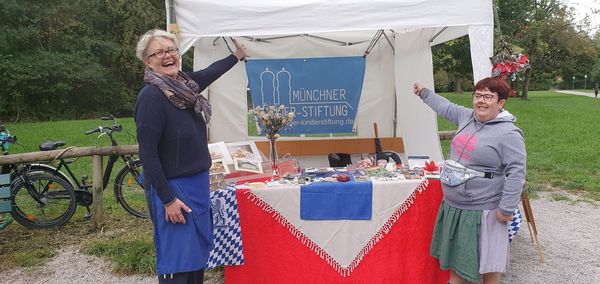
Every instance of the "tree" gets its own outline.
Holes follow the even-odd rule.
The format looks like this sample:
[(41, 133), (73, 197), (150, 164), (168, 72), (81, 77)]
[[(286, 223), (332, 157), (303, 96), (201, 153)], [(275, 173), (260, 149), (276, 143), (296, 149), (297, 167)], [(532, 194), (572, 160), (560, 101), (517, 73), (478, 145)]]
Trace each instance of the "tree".
[[(590, 72), (591, 76), (591, 80), (593, 80), (593, 82), (600, 82), (600, 58), (598, 57), (597, 56)], [(597, 54), (599, 54), (600, 56), (600, 31), (598, 31), (594, 36), (592, 41)]]
[(464, 78), (470, 78), (472, 73), (472, 66), (470, 54), (470, 46), (468, 37), (464, 36), (433, 47), (432, 50), (433, 63), (438, 72), (443, 71), (448, 74), (454, 83), (454, 93), (462, 93), (462, 86)]
[(138, 90), (142, 84), (143, 65), (134, 55), (135, 45), (140, 35), (148, 29), (164, 25), (164, 2), (155, 0), (123, 0), (105, 1), (101, 0), (45, 1), (21, 0), (4, 0), (0, 5), (1, 28), (3, 32), (0, 36), (0, 83), (4, 88), (0, 103), (0, 117), (16, 120), (49, 119), (98, 116), (97, 114), (110, 112), (119, 115), (131, 114)]
[(497, 4), (500, 23), (504, 37), (513, 44), (521, 47), (529, 57), (531, 66), (525, 73), (522, 95), (522, 99), (527, 99), (528, 90), (533, 78), (536, 78), (536, 82), (550, 81), (557, 77), (572, 73), (575, 68), (590, 68), (597, 56), (591, 41), (585, 32), (580, 27), (573, 23), (572, 11), (558, 1), (550, 0), (498, 0)]

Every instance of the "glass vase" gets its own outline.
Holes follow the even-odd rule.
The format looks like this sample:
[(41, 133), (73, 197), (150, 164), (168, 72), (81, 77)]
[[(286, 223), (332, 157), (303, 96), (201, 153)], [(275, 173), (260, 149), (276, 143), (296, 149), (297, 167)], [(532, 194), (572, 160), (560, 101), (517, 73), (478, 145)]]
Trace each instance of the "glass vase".
[(270, 137), (269, 140), (270, 157), (272, 170), (274, 171), (274, 174), (276, 172), (277, 168), (277, 163), (278, 157), (276, 145), (276, 139), (278, 139), (274, 137)]

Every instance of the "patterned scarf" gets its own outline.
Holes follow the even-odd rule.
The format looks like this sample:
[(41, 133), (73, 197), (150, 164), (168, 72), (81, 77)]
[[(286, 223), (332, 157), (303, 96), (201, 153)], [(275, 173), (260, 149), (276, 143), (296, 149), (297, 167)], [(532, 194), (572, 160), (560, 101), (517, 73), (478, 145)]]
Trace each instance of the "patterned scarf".
[(188, 109), (193, 108), (196, 116), (201, 116), (203, 112), (206, 123), (209, 123), (212, 112), (210, 103), (205, 97), (200, 94), (200, 89), (199, 85), (183, 72), (179, 71), (177, 79), (175, 79), (170, 76), (163, 75), (147, 68), (144, 70), (144, 81), (149, 84), (157, 86), (175, 107), (182, 109)]

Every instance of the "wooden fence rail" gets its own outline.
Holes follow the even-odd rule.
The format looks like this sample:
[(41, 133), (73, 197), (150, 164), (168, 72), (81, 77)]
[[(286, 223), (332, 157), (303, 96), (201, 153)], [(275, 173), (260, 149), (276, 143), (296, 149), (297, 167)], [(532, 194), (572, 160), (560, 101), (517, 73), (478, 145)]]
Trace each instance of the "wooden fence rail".
[[(0, 157), (0, 166), (4, 165), (36, 162), (53, 160), (59, 157), (66, 158), (70, 158), (88, 156), (92, 156), (93, 174), (92, 188), (94, 197), (92, 206), (94, 225), (97, 229), (102, 226), (104, 217), (103, 191), (102, 184), (103, 168), (102, 157), (112, 155), (137, 154), (139, 150), (138, 145), (121, 145), (119, 146), (85, 147), (72, 147), (57, 150), (6, 155)], [(439, 131), (440, 140), (450, 140), (454, 135), (455, 131)]]
[(27, 163), (52, 160), (59, 156), (63, 158), (68, 158), (100, 155), (98, 156), (129, 154), (134, 154), (138, 153), (138, 145), (121, 145), (119, 146), (84, 147), (70, 147), (65, 149), (61, 149), (49, 151), (33, 152), (0, 156), (0, 165)]
[(84, 147), (70, 147), (63, 149), (49, 151), (33, 152), (27, 153), (6, 155), (0, 156), (0, 165), (27, 163), (52, 160), (59, 157), (64, 158), (68, 158), (88, 156), (92, 156), (93, 174), (92, 186), (93, 200), (92, 208), (93, 216), (93, 224), (95, 228), (100, 228), (104, 221), (103, 183), (102, 179), (103, 173), (103, 168), (102, 157), (106, 155), (137, 154), (139, 149), (137, 145), (122, 145), (120, 146)]

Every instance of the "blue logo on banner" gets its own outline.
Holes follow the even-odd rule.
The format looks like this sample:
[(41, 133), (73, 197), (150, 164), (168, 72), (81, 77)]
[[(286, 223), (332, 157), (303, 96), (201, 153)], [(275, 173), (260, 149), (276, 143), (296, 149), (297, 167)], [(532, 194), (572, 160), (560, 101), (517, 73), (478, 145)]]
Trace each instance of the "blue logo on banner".
[(282, 133), (302, 134), (307, 133), (329, 133), (352, 132), (362, 88), (365, 69), (365, 57), (350, 57), (305, 58), (297, 59), (260, 59), (248, 60), (246, 68), (254, 106), (266, 104), (282, 104), (286, 106), (288, 111), (294, 112), (296, 116), (293, 122), (293, 129)]

